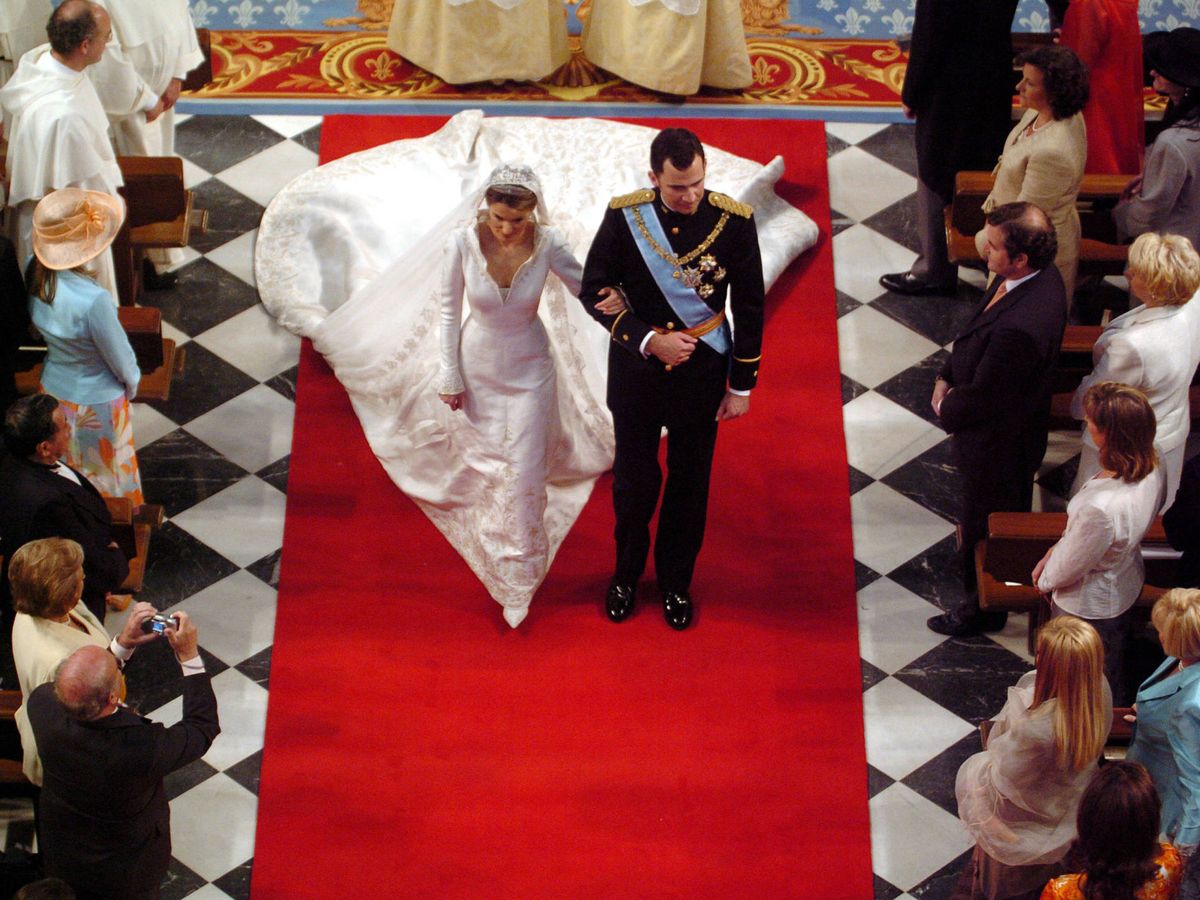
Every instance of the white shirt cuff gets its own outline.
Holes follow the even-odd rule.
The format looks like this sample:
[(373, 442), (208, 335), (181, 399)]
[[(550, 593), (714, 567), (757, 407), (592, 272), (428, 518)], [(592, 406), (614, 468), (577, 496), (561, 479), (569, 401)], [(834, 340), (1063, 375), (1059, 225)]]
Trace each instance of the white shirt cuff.
[(120, 644), (115, 636), (110, 643), (109, 649), (112, 654), (119, 662), (124, 663), (128, 661), (132, 656), (136, 648), (126, 648)]
[(651, 338), (656, 333), (651, 329), (642, 340), (639, 346), (639, 351), (644, 358), (648, 358), (650, 354), (647, 351), (647, 346)]
[(148, 98), (142, 105), (142, 112), (149, 112), (159, 103), (159, 97), (151, 93), (147, 92)]
[(738, 396), (749, 396), (751, 392), (750, 390), (738, 390), (730, 388), (727, 388), (727, 393)]
[(205, 668), (203, 658), (198, 654), (193, 659), (179, 662), (183, 676), (188, 676), (205, 673)]

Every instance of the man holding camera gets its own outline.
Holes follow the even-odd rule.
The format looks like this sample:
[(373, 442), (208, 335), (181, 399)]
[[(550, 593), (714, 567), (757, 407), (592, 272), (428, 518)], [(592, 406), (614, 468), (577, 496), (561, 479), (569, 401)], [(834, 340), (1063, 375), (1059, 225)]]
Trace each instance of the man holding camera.
[(185, 612), (177, 613), (165, 623), (164, 632), (183, 673), (183, 713), (181, 721), (169, 728), (146, 719), (124, 707), (125, 683), (113, 655), (93, 645), (79, 649), (60, 665), (53, 681), (34, 690), (27, 700), (27, 710), (41, 754), (44, 780), (40, 803), (39, 839), (46, 875), (62, 878), (82, 897), (156, 898), (170, 861), (170, 815), (163, 777), (203, 756), (219, 732), (216, 698), (198, 651), (198, 631)]

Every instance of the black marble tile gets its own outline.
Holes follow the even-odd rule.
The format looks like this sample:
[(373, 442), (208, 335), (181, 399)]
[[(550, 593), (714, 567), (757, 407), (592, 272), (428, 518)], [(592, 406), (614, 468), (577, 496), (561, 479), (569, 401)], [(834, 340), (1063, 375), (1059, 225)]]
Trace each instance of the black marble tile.
[(860, 659), (860, 664), (862, 672), (862, 688), (864, 692), (888, 677), (887, 673), (865, 660)]
[[(174, 516), (246, 477), (247, 472), (183, 429), (176, 429), (139, 451), (138, 456), (144, 492), (148, 500), (162, 504), (168, 516)], [(152, 549), (159, 538), (157, 533), (152, 542)], [(151, 559), (156, 555), (156, 549), (151, 550)]]
[(1070, 491), (1079, 467), (1081, 455), (1075, 455), (1062, 464), (1042, 474), (1037, 480), (1040, 486), (1064, 500), (1069, 499)]
[(272, 647), (267, 647), (235, 666), (235, 669), (264, 689), (269, 689), (269, 679), (272, 651)]
[(253, 860), (252, 858), (214, 881), (213, 884), (235, 900), (249, 900)]
[(894, 783), (894, 779), (872, 766), (868, 764), (867, 769), (868, 793), (869, 798), (872, 798), (885, 789)]
[(879, 385), (874, 390), (931, 424), (939, 425), (940, 421), (931, 406), (931, 397), (936, 377), (949, 355), (947, 351), (941, 350)]
[(873, 483), (876, 480), (849, 465), (849, 474), (850, 494), (853, 495), (859, 491)]
[(955, 535), (951, 534), (886, 575), (891, 579), (944, 611), (957, 608), (966, 598), (962, 580), (962, 570)]
[(320, 139), (322, 126), (318, 124), (295, 136), (290, 139), (314, 153), (319, 154), (320, 150)]
[(255, 473), (259, 478), (269, 483), (282, 493), (286, 494), (287, 489), (290, 454), (272, 463)]
[(213, 174), (217, 173), (283, 141), (283, 136), (248, 116), (198, 115), (176, 126), (175, 149), (178, 154)]
[(836, 154), (847, 148), (851, 145), (832, 134), (827, 129), (826, 134), (827, 157), (831, 157)]
[(867, 138), (858, 142), (856, 146), (878, 158), (885, 161), (915, 178), (918, 174), (914, 137), (914, 126), (910, 124), (892, 124)]
[(954, 860), (944, 866), (920, 884), (910, 889), (908, 893), (923, 900), (950, 900), (955, 894), (955, 888), (964, 869), (967, 865), (973, 852), (973, 848), (966, 851)]
[(876, 875), (873, 875), (873, 894), (874, 900), (894, 900), (905, 892)]
[(298, 372), (298, 364), (275, 376), (264, 383), (279, 393), (287, 399), (294, 402), (296, 398), (296, 387)]
[[(183, 676), (174, 655), (166, 641), (160, 640), (140, 646), (125, 668), (125, 674), (128, 691), (127, 703), (145, 716), (154, 719), (154, 711), (180, 696), (183, 690)], [(207, 672), (212, 677), (229, 668), (227, 664), (211, 654), (201, 646), (199, 651)], [(203, 641), (202, 628), (200, 636)]]
[(244, 568), (260, 580), (271, 587), (278, 589), (281, 548)]
[(835, 210), (831, 210), (831, 236), (835, 236), (844, 231), (857, 224), (855, 220)]
[[(160, 309), (164, 320), (191, 337), (197, 336), (208, 329), (257, 304), (259, 300), (257, 291), (240, 279), (204, 257), (193, 261), (178, 270), (179, 282), (172, 291), (147, 293), (143, 296), (142, 304)], [(189, 352), (195, 345), (187, 344), (185, 352)]]
[(237, 566), (170, 521), (153, 533), (143, 587), (136, 599), (153, 603), (158, 609), (165, 609), (237, 571)]
[(965, 760), (982, 749), (980, 734), (975, 730), (901, 780), (903, 784), (939, 806), (952, 815), (957, 815), (957, 802), (955, 794), (955, 781), (958, 770)]
[(863, 305), (860, 301), (840, 291), (835, 291), (837, 315), (839, 318), (844, 315)]
[(206, 885), (207, 881), (173, 857), (170, 861), (169, 867), (160, 889), (159, 900), (181, 900)]
[(200, 758), (187, 765), (169, 774), (164, 778), (164, 786), (168, 801), (172, 800), (216, 774), (219, 771)]
[(203, 234), (194, 234), (189, 241), (191, 247), (202, 253), (206, 253), (257, 227), (264, 211), (263, 207), (218, 179), (212, 178), (202, 182), (193, 188), (195, 207), (209, 211), (208, 230)]
[(854, 560), (855, 569), (856, 591), (861, 590), (880, 578), (880, 574), (871, 569), (857, 560)]
[(978, 289), (960, 280), (955, 294), (951, 296), (909, 296), (888, 291), (872, 302), (873, 307), (939, 345), (949, 344), (958, 336), (971, 319), (982, 295)]
[(263, 752), (261, 749), (236, 764), (225, 770), (224, 774), (255, 795), (258, 795)]
[(862, 224), (916, 253), (921, 252), (918, 227), (916, 195), (910, 194), (864, 220)]
[(880, 479), (887, 485), (917, 503), (951, 522), (955, 522), (961, 505), (961, 480), (959, 472), (954, 463), (950, 440), (946, 439)]
[(947, 640), (894, 674), (895, 678), (962, 718), (974, 724), (997, 714), (1004, 705), (1009, 687), (1031, 668), (1024, 660), (984, 636)]
[(186, 355), (182, 374), (175, 378), (168, 401), (151, 401), (152, 406), (177, 424), (183, 425), (257, 385), (258, 381), (193, 341), (186, 346)]
[(844, 374), (841, 375), (842, 399), (843, 404), (847, 403), (857, 397), (867, 392), (869, 388), (855, 381)]

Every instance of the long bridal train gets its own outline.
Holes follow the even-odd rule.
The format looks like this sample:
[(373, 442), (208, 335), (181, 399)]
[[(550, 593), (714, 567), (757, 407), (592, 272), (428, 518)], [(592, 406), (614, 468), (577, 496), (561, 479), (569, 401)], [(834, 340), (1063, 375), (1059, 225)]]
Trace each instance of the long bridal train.
[[(396, 484), (418, 504), (504, 608), (510, 625), (519, 623), (558, 548), (586, 502), (597, 477), (612, 465), (612, 423), (604, 401), (608, 338), (553, 274), (548, 279), (538, 314), (546, 330), (555, 371), (557, 408), (552, 435), (544, 521), (548, 551), (543, 561), (516, 558), (502, 538), (526, 498), (513, 488), (511, 473), (480, 445), (478, 432), (439, 401), (433, 383), (438, 370), (438, 293), (443, 253), (451, 230), (474, 219), (474, 203), (466, 203), (500, 161), (526, 163), (540, 176), (550, 219), (582, 261), (610, 197), (647, 185), (648, 151), (654, 129), (594, 119), (486, 118), (478, 110), (458, 114), (431, 136), (399, 141), (342, 158), (299, 177), (277, 195), (262, 219), (256, 247), (256, 276), (263, 303), (285, 328), (311, 340), (346, 388), (371, 448)], [(767, 166), (708, 147), (708, 185), (754, 206), (767, 286), (818, 237), (815, 223), (773, 193), (784, 166), (778, 157)]]

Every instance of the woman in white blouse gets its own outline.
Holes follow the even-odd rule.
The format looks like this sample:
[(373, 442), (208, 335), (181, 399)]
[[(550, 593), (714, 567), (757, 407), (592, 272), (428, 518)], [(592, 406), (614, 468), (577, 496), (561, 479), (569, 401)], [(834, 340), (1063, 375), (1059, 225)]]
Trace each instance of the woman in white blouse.
[[(1072, 400), (1072, 416), (1083, 419), (1085, 394), (1094, 385), (1108, 380), (1134, 386), (1146, 394), (1158, 422), (1154, 441), (1168, 482), (1164, 510), (1172, 504), (1183, 468), (1185, 444), (1191, 425), (1189, 387), (1200, 362), (1200, 303), (1189, 302), (1200, 287), (1200, 257), (1187, 237), (1149, 233), (1139, 236), (1130, 249), (1127, 270), (1131, 293), (1141, 304), (1111, 321), (1094, 345), (1094, 370), (1081, 384)], [(1085, 428), (1082, 440), (1082, 455), (1072, 494), (1077, 493), (1100, 469), (1098, 450)]]
[(1105, 671), (1118, 706), (1124, 694), (1122, 679), (1123, 647), (1129, 631), (1129, 613), (1143, 586), (1144, 568), (1139, 543), (1163, 505), (1166, 479), (1154, 449), (1155, 417), (1147, 397), (1138, 389), (1108, 381), (1091, 386), (1084, 398), (1083, 407), (1087, 429), (1098, 450), (1100, 469), (1069, 502), (1067, 526), (1061, 538), (1034, 568), (1033, 580), (1039, 590), (1052, 597), (1052, 616), (1070, 614), (1089, 621), (1101, 635), (1105, 651)]

